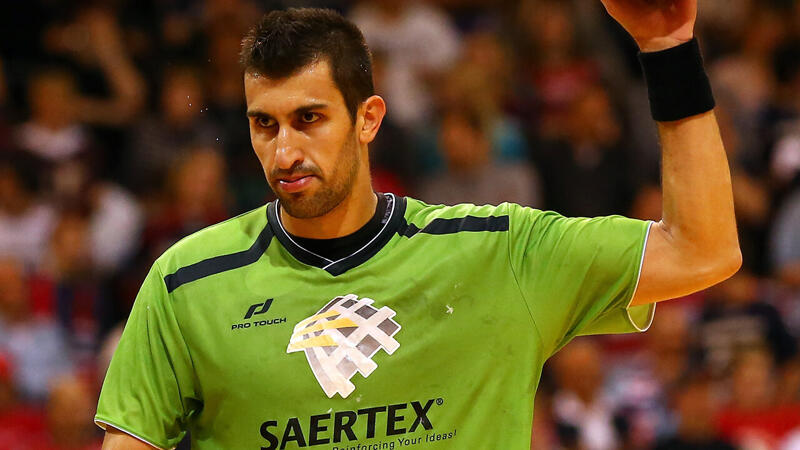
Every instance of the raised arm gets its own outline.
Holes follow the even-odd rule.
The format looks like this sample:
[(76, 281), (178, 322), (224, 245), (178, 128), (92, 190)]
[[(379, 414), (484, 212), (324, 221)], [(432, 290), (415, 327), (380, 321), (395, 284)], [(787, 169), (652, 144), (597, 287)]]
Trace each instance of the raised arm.
[(146, 96), (145, 83), (127, 52), (122, 37), (122, 31), (111, 15), (101, 10), (89, 10), (85, 15), (84, 20), (91, 39), (91, 47), (95, 58), (107, 79), (111, 89), (111, 96), (107, 98), (91, 97), (84, 96), (79, 101), (78, 110), (81, 120), (88, 123), (115, 126), (124, 125), (134, 118), (143, 107)]
[[(648, 82), (662, 145), (663, 212), (661, 221), (652, 227), (646, 249), (639, 285), (633, 301), (634, 305), (651, 303), (683, 296), (721, 282), (735, 273), (741, 265), (729, 166), (715, 116), (711, 109), (713, 102), (703, 101), (704, 83), (708, 80), (694, 75), (701, 73), (689, 45), (694, 36), (694, 27), (697, 14), (697, 0), (602, 0), (607, 10), (634, 38), (642, 51), (644, 64), (650, 70)], [(671, 84), (669, 77), (681, 82)]]

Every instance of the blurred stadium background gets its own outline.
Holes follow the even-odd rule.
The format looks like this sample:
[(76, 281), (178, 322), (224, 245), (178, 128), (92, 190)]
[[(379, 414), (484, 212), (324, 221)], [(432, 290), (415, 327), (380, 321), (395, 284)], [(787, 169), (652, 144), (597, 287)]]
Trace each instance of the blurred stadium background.
[[(519, 203), (575, 216), (622, 214), (644, 219), (660, 219), (659, 149), (633, 44), (603, 11), (599, 0), (379, 0), (358, 2), (346, 0), (110, 0), (104, 1), (8, 0), (0, 10), (0, 449), (98, 449), (102, 433), (91, 423), (100, 382), (139, 285), (153, 259), (182, 236), (264, 203), (272, 198), (249, 142), (238, 53), (241, 35), (265, 10), (290, 6), (326, 6), (342, 11), (362, 27), (374, 52), (376, 85), (391, 110), (372, 151), (375, 189), (416, 196), (429, 202)], [(745, 268), (722, 286), (660, 306), (652, 330), (645, 335), (578, 339), (549, 363), (536, 402), (533, 449), (606, 449), (691, 448), (800, 449), (800, 223), (800, 2), (789, 0), (702, 0), (699, 32), (719, 105), (718, 112), (731, 163)]]

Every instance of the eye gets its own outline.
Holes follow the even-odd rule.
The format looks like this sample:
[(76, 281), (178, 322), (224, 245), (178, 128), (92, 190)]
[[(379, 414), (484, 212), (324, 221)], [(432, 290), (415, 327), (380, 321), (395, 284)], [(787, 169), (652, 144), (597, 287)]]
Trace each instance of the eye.
[(274, 119), (273, 118), (263, 117), (259, 117), (255, 119), (255, 121), (258, 126), (262, 128), (269, 128), (275, 125), (276, 123)]
[(300, 118), (303, 123), (307, 123), (307, 124), (315, 122), (319, 120), (320, 116), (318, 113), (310, 112), (304, 112), (300, 117)]

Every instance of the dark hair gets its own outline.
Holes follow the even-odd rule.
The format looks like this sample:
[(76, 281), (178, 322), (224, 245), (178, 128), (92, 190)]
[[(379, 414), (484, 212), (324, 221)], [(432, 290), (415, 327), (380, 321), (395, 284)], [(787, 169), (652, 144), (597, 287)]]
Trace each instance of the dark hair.
[(270, 78), (281, 79), (291, 76), (310, 64), (325, 60), (330, 64), (333, 80), (342, 94), (350, 115), (354, 120), (359, 104), (374, 94), (371, 55), (362, 33), (355, 25), (333, 10), (313, 8), (292, 8), (268, 12), (256, 26), (252, 28), (243, 40), (240, 60), (246, 71), (257, 71)]

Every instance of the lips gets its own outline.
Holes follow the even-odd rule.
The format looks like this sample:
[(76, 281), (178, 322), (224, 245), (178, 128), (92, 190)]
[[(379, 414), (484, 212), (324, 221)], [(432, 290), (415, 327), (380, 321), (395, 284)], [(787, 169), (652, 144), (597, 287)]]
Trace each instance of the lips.
[(304, 175), (302, 176), (293, 176), (288, 178), (280, 179), (279, 181), (279, 185), (282, 190), (288, 193), (293, 193), (301, 191), (309, 186), (315, 177), (314, 175)]

